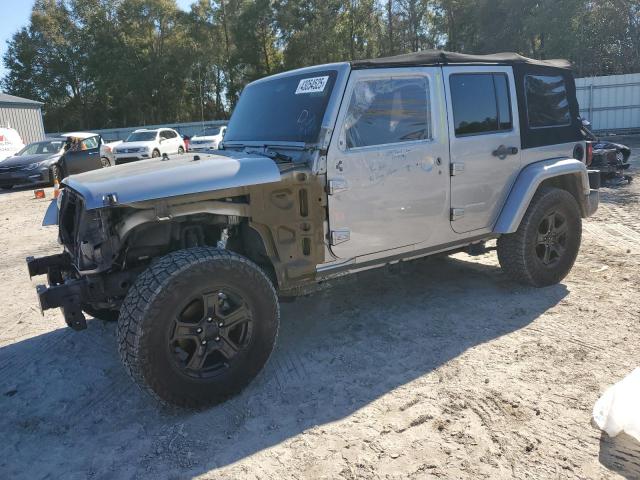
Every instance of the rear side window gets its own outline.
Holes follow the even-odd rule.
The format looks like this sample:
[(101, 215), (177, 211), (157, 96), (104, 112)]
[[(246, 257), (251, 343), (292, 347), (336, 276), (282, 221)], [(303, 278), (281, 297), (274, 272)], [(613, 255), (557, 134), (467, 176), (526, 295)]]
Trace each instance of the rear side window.
[(511, 111), (511, 102), (507, 75), (500, 73), (475, 73), (471, 74), (454, 74), (450, 76), (451, 101), (452, 105), (456, 137), (510, 131), (513, 127), (513, 123)]
[(401, 143), (431, 138), (431, 125), (428, 78), (424, 77), (414, 78), (393, 78), (362, 80), (357, 82), (353, 90), (345, 123), (345, 136), (347, 148), (356, 148), (369, 146)]
[(525, 78), (525, 87), (527, 108), (528, 124), (530, 128), (539, 128), (565, 126), (570, 125), (570, 111), (565, 82), (562, 76), (527, 75)]

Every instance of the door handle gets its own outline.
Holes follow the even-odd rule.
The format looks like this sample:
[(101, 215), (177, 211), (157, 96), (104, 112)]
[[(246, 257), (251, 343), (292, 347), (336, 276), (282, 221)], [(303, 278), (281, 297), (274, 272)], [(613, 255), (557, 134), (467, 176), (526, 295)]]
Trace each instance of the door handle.
[(492, 155), (502, 159), (506, 158), (506, 156), (511, 155), (515, 155), (519, 152), (517, 147), (507, 147), (504, 145), (500, 145), (497, 149), (492, 152)]

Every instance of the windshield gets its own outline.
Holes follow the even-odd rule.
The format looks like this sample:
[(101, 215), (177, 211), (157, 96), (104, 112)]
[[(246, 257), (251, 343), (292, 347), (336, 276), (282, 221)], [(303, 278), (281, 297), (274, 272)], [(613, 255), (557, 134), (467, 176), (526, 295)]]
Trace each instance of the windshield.
[(126, 142), (149, 141), (156, 140), (157, 131), (143, 131), (141, 132), (134, 132), (130, 134), (125, 141)]
[(245, 88), (235, 109), (225, 135), (225, 142), (260, 141), (275, 141), (312, 143), (317, 142), (324, 114), (336, 80), (337, 71), (320, 71), (282, 77), (256, 83)]
[(25, 155), (48, 154), (54, 154), (59, 152), (62, 148), (63, 144), (63, 140), (54, 140), (50, 141), (46, 141), (33, 143), (28, 145), (16, 154), (16, 155), (20, 156)]

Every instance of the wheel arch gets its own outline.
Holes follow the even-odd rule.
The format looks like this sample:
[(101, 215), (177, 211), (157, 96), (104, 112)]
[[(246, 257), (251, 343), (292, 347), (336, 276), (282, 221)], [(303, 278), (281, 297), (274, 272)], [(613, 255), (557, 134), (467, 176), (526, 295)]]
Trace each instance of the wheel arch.
[(166, 253), (190, 247), (180, 243), (182, 232), (188, 228), (200, 228), (203, 233), (202, 238), (206, 242), (197, 246), (215, 246), (217, 241), (221, 239), (223, 230), (228, 229), (228, 236), (225, 240), (227, 249), (243, 256), (257, 264), (264, 270), (275, 285), (280, 283), (276, 268), (277, 256), (269, 230), (252, 223), (245, 204), (216, 201), (206, 201), (190, 208), (183, 206), (170, 207), (166, 217), (159, 219), (157, 211), (148, 209), (138, 211), (126, 216), (117, 229), (121, 244), (126, 245), (128, 251), (137, 248), (166, 246)]
[(528, 165), (521, 171), (514, 184), (493, 229), (494, 233), (504, 234), (516, 232), (534, 195), (540, 188), (549, 186), (565, 190), (572, 194), (579, 205), (582, 217), (588, 217), (594, 209), (590, 202), (590, 188), (588, 171), (585, 165), (578, 160), (565, 158), (547, 160)]

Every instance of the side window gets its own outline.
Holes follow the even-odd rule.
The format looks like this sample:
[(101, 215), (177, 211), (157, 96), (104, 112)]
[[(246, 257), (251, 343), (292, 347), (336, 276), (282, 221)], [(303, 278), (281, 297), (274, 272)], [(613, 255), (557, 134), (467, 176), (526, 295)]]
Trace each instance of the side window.
[(344, 130), (347, 148), (354, 148), (431, 139), (431, 125), (428, 78), (423, 77), (413, 78), (393, 78), (357, 81), (351, 97), (345, 123)]
[(176, 132), (170, 130), (166, 131), (167, 137), (167, 138), (172, 139), (172, 138), (176, 138), (177, 136)]
[(81, 143), (81, 149), (84, 150), (91, 150), (97, 148), (99, 144), (98, 141), (98, 137), (91, 137), (84, 139)]
[(508, 79), (506, 74), (499, 73), (453, 74), (449, 79), (456, 137), (510, 131), (513, 127)]
[(538, 128), (562, 126), (566, 126), (570, 124), (570, 112), (565, 82), (563, 76), (525, 75), (525, 87), (527, 108), (528, 124), (530, 128)]
[(170, 138), (168, 134), (168, 131), (164, 130), (160, 132), (160, 139), (166, 139)]

